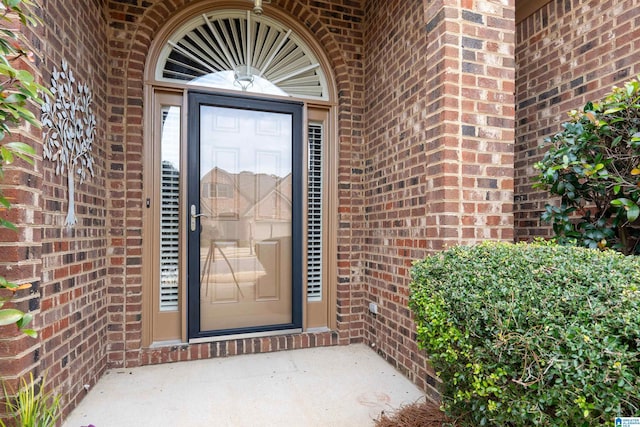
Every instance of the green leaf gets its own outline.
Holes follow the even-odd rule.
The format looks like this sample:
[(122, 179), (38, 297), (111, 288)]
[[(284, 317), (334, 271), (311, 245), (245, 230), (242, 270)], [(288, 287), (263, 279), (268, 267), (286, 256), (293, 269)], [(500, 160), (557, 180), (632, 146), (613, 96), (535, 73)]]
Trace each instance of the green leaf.
[(0, 193), (0, 204), (6, 208), (9, 208), (11, 205), (9, 201), (3, 196)]
[(21, 329), (22, 329), (28, 325), (33, 319), (33, 315), (30, 313), (25, 313), (22, 317), (22, 318), (17, 321), (16, 324), (20, 330)]
[(22, 152), (26, 154), (35, 155), (35, 149), (29, 145), (25, 143), (21, 142), (12, 142), (4, 144), (4, 146), (14, 151), (17, 151)]
[(614, 108), (610, 108), (606, 110), (602, 113), (606, 115), (616, 113), (623, 110), (625, 108), (621, 107), (616, 107)]
[(13, 324), (21, 320), (24, 315), (24, 313), (19, 310), (15, 309), (0, 309), (0, 326), (4, 326), (8, 325)]
[(627, 214), (627, 218), (629, 222), (632, 222), (636, 220), (640, 214), (640, 208), (635, 204), (631, 204), (628, 208), (626, 212)]
[(18, 104), (20, 105), (24, 103), (27, 98), (25, 95), (18, 93), (12, 93), (3, 100), (6, 103)]
[(33, 158), (30, 156), (34, 156), (36, 152), (34, 148), (27, 144), (22, 142), (10, 142), (2, 145), (2, 150), (8, 150), (11, 154), (11, 161), (7, 158), (4, 159), (10, 164), (13, 160), (14, 155), (30, 164), (33, 164)]
[(21, 329), (21, 332), (26, 335), (32, 338), (37, 338), (37, 333), (35, 330), (31, 329)]
[(9, 229), (13, 231), (17, 231), (17, 227), (11, 222), (0, 218), (0, 227), (3, 227)]
[(30, 84), (34, 82), (34, 76), (29, 72), (25, 70), (19, 70), (17, 74), (17, 78), (22, 81), (23, 84)]
[(12, 163), (14, 159), (13, 152), (9, 150), (3, 146), (1, 147), (0, 148), (0, 155), (5, 163), (7, 164), (11, 164)]

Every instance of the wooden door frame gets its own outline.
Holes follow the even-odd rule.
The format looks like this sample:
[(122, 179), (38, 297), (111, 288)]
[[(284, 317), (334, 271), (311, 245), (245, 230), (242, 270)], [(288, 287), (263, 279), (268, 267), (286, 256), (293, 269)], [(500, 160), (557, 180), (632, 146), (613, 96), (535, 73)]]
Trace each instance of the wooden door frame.
[[(157, 276), (159, 269), (159, 261), (156, 255), (159, 251), (159, 242), (157, 236), (158, 212), (153, 202), (156, 198), (159, 191), (156, 180), (159, 172), (154, 162), (158, 159), (159, 143), (155, 139), (159, 131), (155, 117), (158, 113), (159, 106), (167, 96), (181, 100), (182, 126), (181, 170), (187, 170), (187, 131), (188, 109), (186, 91), (184, 87), (161, 86), (147, 85), (145, 89), (145, 103), (147, 107), (144, 118), (145, 136), (143, 176), (144, 182), (142, 199), (143, 219), (143, 264), (142, 327), (143, 337), (142, 346), (171, 345), (188, 342), (187, 319), (186, 258), (181, 258), (179, 318), (179, 336), (168, 339), (154, 339), (154, 333), (164, 328), (156, 323), (157, 315), (155, 309), (158, 294), (154, 289), (158, 285)], [(335, 117), (335, 106), (321, 102), (305, 102), (303, 125), (303, 146), (307, 146), (308, 142), (305, 128), (312, 122), (321, 123), (325, 129), (325, 139), (324, 168), (326, 193), (323, 199), (327, 210), (323, 215), (324, 240), (323, 247), (323, 258), (325, 262), (323, 273), (323, 297), (321, 302), (308, 302), (306, 295), (306, 268), (303, 272), (303, 330), (335, 330), (337, 326), (337, 209), (338, 181), (337, 176), (338, 160), (337, 129)], [(306, 248), (306, 215), (304, 215), (303, 228), (303, 249)], [(181, 181), (181, 194), (187, 194), (186, 179)], [(187, 209), (182, 208), (180, 221), (185, 225)], [(186, 235), (181, 237), (181, 246), (186, 249)], [(304, 150), (301, 166), (307, 163), (306, 150)], [(302, 266), (306, 265), (306, 251), (304, 251)], [(306, 206), (306, 190), (301, 201)], [(302, 185), (306, 188), (306, 171)], [(150, 206), (146, 207), (146, 200), (150, 200)], [(181, 206), (186, 206), (186, 202), (181, 202)], [(235, 92), (227, 95), (237, 96)], [(231, 339), (231, 335), (222, 338)]]

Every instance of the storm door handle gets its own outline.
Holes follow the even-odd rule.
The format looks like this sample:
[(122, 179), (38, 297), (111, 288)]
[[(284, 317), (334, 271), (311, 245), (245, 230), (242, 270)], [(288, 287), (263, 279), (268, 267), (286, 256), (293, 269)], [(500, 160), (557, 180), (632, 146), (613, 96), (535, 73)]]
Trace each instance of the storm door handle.
[(192, 231), (196, 231), (196, 219), (200, 217), (207, 217), (207, 215), (202, 213), (197, 213), (196, 207), (193, 203), (190, 207), (190, 230)]

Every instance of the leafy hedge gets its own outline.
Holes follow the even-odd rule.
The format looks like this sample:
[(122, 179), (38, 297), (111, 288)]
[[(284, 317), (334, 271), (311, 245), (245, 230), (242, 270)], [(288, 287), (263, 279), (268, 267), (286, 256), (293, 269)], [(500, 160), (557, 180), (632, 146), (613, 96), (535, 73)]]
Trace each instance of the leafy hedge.
[(616, 87), (599, 102), (588, 102), (581, 111), (575, 110), (569, 113), (570, 120), (563, 124), (560, 132), (545, 140), (545, 155), (535, 166), (539, 171), (534, 188), (540, 188), (560, 197), (560, 203), (547, 204), (542, 215), (544, 221), (551, 222), (558, 241), (562, 243), (573, 243), (592, 248), (612, 248), (627, 254), (640, 254), (640, 79), (637, 77), (625, 83), (623, 87)]
[(472, 247), (455, 247), (415, 263), (413, 267), (410, 304), (415, 316), (419, 344), (428, 354), (432, 365), (443, 381), (442, 398), (447, 414), (458, 419), (461, 426), (580, 426), (613, 425), (615, 416), (640, 416), (640, 258), (624, 256), (615, 252), (545, 244), (487, 243)]

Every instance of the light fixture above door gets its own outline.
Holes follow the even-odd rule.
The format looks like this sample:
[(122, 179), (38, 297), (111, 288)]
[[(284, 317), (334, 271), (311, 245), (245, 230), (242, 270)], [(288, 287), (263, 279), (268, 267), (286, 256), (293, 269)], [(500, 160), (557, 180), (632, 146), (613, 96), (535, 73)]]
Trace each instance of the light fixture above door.
[(262, 8), (263, 3), (270, 4), (272, 0), (248, 0), (253, 2), (254, 4), (253, 12), (257, 15), (262, 15), (263, 13), (263, 6)]

